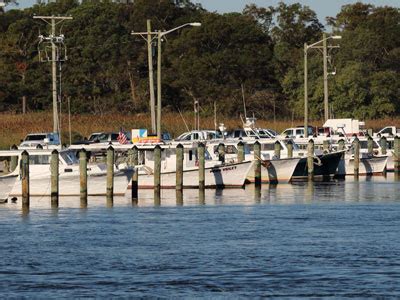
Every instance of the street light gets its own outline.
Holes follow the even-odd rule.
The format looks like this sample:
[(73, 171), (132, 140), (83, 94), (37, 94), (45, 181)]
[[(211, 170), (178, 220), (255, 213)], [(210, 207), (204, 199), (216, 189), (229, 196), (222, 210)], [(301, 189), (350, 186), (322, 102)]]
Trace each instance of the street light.
[(197, 22), (192, 22), (194, 23), (187, 23), (174, 28), (167, 31), (162, 32), (159, 30), (157, 35), (158, 37), (158, 44), (157, 42), (158, 47), (157, 52), (158, 56), (157, 67), (157, 136), (160, 140), (161, 138), (161, 85), (161, 49), (162, 37), (172, 32), (184, 27), (188, 26), (197, 27), (201, 26), (201, 23)]
[[(324, 116), (326, 122), (329, 117), (328, 94), (328, 83), (327, 60), (327, 49), (338, 48), (340, 46), (327, 46), (327, 40), (331, 39), (338, 40), (342, 38), (342, 36), (336, 35), (326, 37), (325, 32), (323, 35), (323, 39), (310, 45), (304, 44), (304, 127), (305, 137), (308, 137), (308, 76), (307, 57), (307, 53), (308, 49), (314, 48), (321, 49), (322, 47), (323, 53), (324, 85)], [(322, 43), (322, 46), (319, 45)]]
[(130, 35), (139, 35), (146, 41), (147, 45), (148, 59), (149, 83), (150, 105), (151, 123), (152, 131), (153, 135), (156, 131), (155, 105), (154, 86), (153, 64), (152, 51), (152, 41), (153, 41), (151, 29), (151, 20), (147, 19), (147, 32), (136, 32), (132, 31)]
[[(161, 47), (162, 37), (172, 32), (187, 26), (198, 27), (202, 24), (199, 22), (186, 23), (174, 28), (167, 31), (163, 31), (151, 32), (150, 20), (147, 20), (147, 32), (131, 32), (132, 35), (139, 35), (147, 41), (148, 49), (149, 74), (150, 96), (150, 104), (152, 124), (153, 133), (156, 129), (157, 133), (157, 137), (161, 139)], [(155, 122), (155, 107), (154, 94), (153, 71), (152, 64), (151, 43), (157, 37), (158, 44), (157, 79), (157, 122)]]

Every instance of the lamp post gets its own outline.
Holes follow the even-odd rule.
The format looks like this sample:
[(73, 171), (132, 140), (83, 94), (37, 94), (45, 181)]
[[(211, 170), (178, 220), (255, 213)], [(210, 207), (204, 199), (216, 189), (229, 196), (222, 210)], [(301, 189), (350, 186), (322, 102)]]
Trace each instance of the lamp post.
[[(151, 28), (149, 26), (149, 19), (148, 22), (148, 32), (131, 32), (132, 35), (139, 35), (143, 37), (147, 41), (148, 47), (149, 69), (150, 93), (151, 97), (150, 102), (151, 113), (152, 119), (152, 126), (153, 132), (157, 131), (157, 137), (161, 139), (161, 75), (161, 49), (162, 37), (172, 32), (187, 26), (197, 27), (202, 25), (199, 22), (187, 23), (174, 28), (167, 31), (163, 31), (151, 32)], [(153, 83), (153, 70), (151, 64), (152, 64), (151, 51), (151, 43), (156, 37), (158, 45), (157, 54), (157, 123), (154, 119), (154, 125), (153, 122), (153, 116), (155, 116), (155, 111)]]
[(147, 23), (147, 32), (131, 32), (131, 35), (139, 35), (146, 41), (147, 45), (148, 62), (149, 80), (150, 107), (151, 121), (152, 133), (156, 133), (156, 128), (155, 107), (154, 84), (153, 66), (152, 47), (152, 41), (153, 41), (151, 29), (151, 22), (148, 18)]
[(195, 23), (187, 23), (179, 26), (170, 30), (162, 32), (159, 30), (157, 34), (158, 41), (157, 46), (158, 44), (157, 54), (158, 52), (157, 69), (157, 136), (160, 140), (161, 138), (161, 101), (162, 103), (161, 94), (161, 58), (162, 50), (161, 46), (162, 42), (162, 37), (172, 32), (184, 27), (188, 26), (197, 27), (201, 26), (201, 23), (197, 22), (193, 22)]
[[(323, 35), (323, 39), (310, 45), (306, 43), (304, 45), (304, 125), (305, 137), (308, 137), (308, 72), (307, 59), (308, 57), (307, 53), (308, 49), (314, 48), (321, 49), (322, 47), (323, 57), (323, 67), (324, 75), (323, 73), (324, 83), (324, 118), (326, 122), (329, 118), (328, 92), (328, 83), (327, 60), (327, 49), (337, 48), (340, 46), (327, 46), (327, 40), (332, 39), (336, 40), (342, 38), (341, 36), (337, 35), (327, 37), (325, 33)], [(322, 42), (322, 46), (320, 45)]]

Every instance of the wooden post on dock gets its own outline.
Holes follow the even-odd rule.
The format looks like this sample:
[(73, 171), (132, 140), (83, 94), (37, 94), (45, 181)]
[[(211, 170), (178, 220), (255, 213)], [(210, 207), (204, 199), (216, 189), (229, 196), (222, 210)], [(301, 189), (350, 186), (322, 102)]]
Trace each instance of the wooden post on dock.
[(184, 148), (182, 144), (178, 144), (176, 148), (176, 190), (182, 190), (183, 188), (183, 170), (184, 152)]
[(386, 155), (387, 153), (387, 140), (385, 136), (384, 136), (382, 137), (381, 137), (380, 141), (381, 151), (382, 155)]
[(313, 181), (314, 177), (314, 142), (311, 138), (308, 143), (307, 150), (307, 161), (308, 175), (308, 179), (309, 181)]
[(397, 136), (395, 136), (394, 141), (394, 151), (393, 155), (394, 165), (394, 171), (396, 175), (400, 174), (400, 138)]
[(137, 167), (139, 164), (139, 151), (137, 146), (135, 145), (132, 149), (132, 156), (133, 164), (135, 167), (133, 177), (132, 176), (131, 193), (132, 199), (138, 199), (138, 173), (139, 171)]
[(359, 176), (359, 172), (360, 154), (360, 145), (358, 137), (355, 137), (354, 142), (353, 140), (354, 156), (354, 177), (358, 177)]
[(59, 154), (57, 150), (53, 150), (51, 156), (51, 164), (50, 169), (51, 167), (51, 206), (54, 207), (58, 207), (59, 203)]
[(278, 159), (280, 159), (281, 155), (281, 145), (279, 141), (276, 141), (274, 144), (274, 156)]
[(156, 191), (156, 188), (159, 192), (161, 185), (161, 147), (158, 145), (156, 145), (154, 149), (154, 187)]
[(367, 141), (368, 155), (373, 156), (373, 138), (370, 136), (369, 135)]
[(107, 180), (106, 193), (106, 197), (108, 201), (112, 201), (113, 200), (114, 188), (114, 161), (115, 153), (113, 147), (110, 145), (107, 150)]
[(339, 151), (343, 151), (345, 148), (345, 141), (342, 139), (340, 139), (338, 143), (338, 149)]
[(255, 172), (254, 174), (255, 178), (255, 185), (257, 186), (261, 186), (261, 180), (262, 176), (261, 171), (261, 146), (259, 142), (257, 140), (254, 144), (254, 154), (255, 164), (254, 168)]
[(88, 193), (87, 186), (87, 157), (85, 149), (81, 149), (79, 153), (80, 173), (80, 196), (81, 202), (85, 202), (81, 204), (83, 204), (87, 203), (87, 197)]
[(287, 144), (287, 157), (289, 158), (293, 158), (293, 144), (291, 140), (289, 140)]
[(237, 156), (237, 160), (239, 163), (244, 161), (245, 160), (245, 156), (244, 143), (241, 141), (240, 141), (237, 146), (238, 151)]
[(325, 153), (329, 153), (329, 140), (324, 140), (323, 143), (323, 150)]
[(225, 163), (225, 145), (222, 143), (221, 142), (218, 146), (218, 160), (222, 162), (223, 163)]
[[(13, 172), (16, 168), (18, 164), (18, 156), (11, 156), (10, 167), (10, 172)], [(11, 146), (11, 150), (18, 150), (18, 148), (15, 144)]]
[(20, 173), (21, 171), (22, 189), (22, 204), (23, 208), (29, 209), (30, 201), (30, 196), (29, 175), (29, 156), (28, 151), (24, 150), (21, 155), (21, 168)]
[(199, 168), (199, 188), (200, 190), (204, 190), (205, 188), (205, 146), (203, 143), (199, 143), (198, 146), (198, 150)]

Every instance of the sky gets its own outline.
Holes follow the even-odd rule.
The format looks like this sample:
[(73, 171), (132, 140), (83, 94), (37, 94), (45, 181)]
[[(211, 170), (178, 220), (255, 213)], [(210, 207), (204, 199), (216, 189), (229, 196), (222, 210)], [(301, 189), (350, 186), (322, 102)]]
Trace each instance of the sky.
[[(220, 13), (231, 12), (238, 12), (242, 11), (246, 4), (254, 3), (259, 6), (265, 7), (272, 6), (276, 6), (279, 0), (192, 0), (192, 2), (201, 4), (206, 9), (210, 11), (216, 11)], [(317, 13), (320, 22), (324, 24), (326, 16), (335, 16), (340, 10), (342, 5), (356, 3), (357, 0), (284, 0), (283, 2), (289, 4), (297, 2), (308, 6)], [(379, 6), (386, 6), (400, 7), (400, 0), (359, 0), (361, 2), (372, 4)], [(19, 0), (19, 7), (23, 8), (30, 6), (36, 2), (36, 0)]]

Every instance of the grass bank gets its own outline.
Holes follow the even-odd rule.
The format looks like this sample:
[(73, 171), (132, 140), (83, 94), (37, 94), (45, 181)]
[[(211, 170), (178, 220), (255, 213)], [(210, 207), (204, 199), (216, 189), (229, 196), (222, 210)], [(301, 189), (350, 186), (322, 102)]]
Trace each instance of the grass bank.
[[(115, 114), (108, 114), (106, 115), (75, 115), (71, 117), (71, 129), (73, 133), (73, 139), (78, 139), (82, 136), (88, 136), (91, 132), (108, 131), (114, 131), (118, 132), (121, 127), (127, 130), (134, 128), (150, 128), (150, 116), (147, 114), (123, 115)], [(29, 113), (25, 115), (9, 114), (0, 114), (0, 149), (7, 149), (13, 144), (19, 144), (21, 139), (28, 133), (41, 132), (52, 132), (52, 113), (41, 112), (39, 113)], [(193, 127), (194, 117), (192, 113), (183, 114), (183, 118), (177, 113), (168, 113), (163, 116), (163, 131), (168, 131), (175, 137), (181, 133), (187, 131), (186, 124), (190, 129)], [(303, 120), (289, 121), (284, 121), (258, 120), (256, 124), (260, 127), (271, 128), (279, 132), (283, 131), (286, 128), (302, 124)], [(378, 130), (386, 126), (391, 125), (400, 126), (400, 118), (394, 119), (366, 120), (366, 127)], [(238, 128), (241, 127), (241, 120), (236, 118), (222, 117), (217, 122), (223, 122), (228, 129)], [(64, 140), (69, 140), (68, 129), (68, 120), (67, 116), (62, 116), (62, 127)], [(214, 128), (214, 119), (211, 117), (201, 119), (201, 128)], [(317, 126), (322, 124), (322, 121), (314, 121), (310, 124)]]

